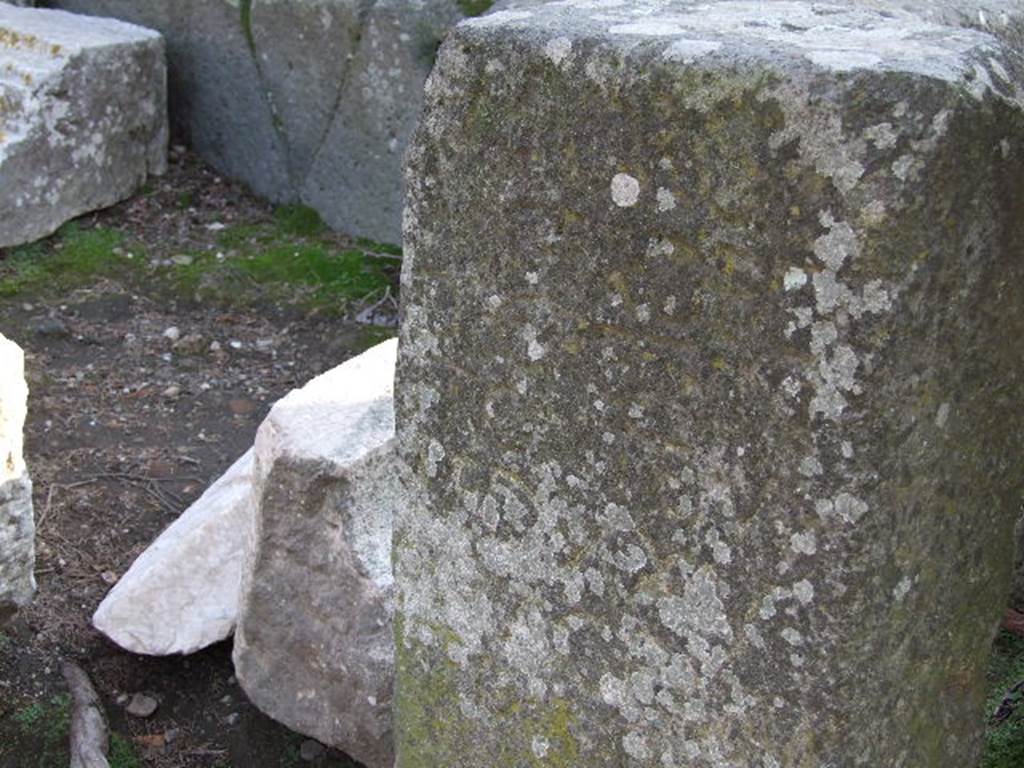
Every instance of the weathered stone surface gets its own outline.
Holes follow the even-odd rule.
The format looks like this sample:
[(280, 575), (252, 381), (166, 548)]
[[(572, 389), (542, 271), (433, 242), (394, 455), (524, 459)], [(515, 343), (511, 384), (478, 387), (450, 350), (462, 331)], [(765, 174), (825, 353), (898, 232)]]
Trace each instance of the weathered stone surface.
[(422, 89), (437, 47), (449, 27), (464, 16), (464, 9), (481, 12), (487, 4), (448, 0), (258, 0), (237, 3), (215, 0), (169, 3), (165, 0), (51, 0), (51, 4), (73, 11), (120, 18), (157, 29), (167, 37), (170, 69), (172, 120), (203, 157), (222, 172), (245, 182), (260, 194), (277, 202), (303, 202), (317, 209), (332, 227), (391, 243), (399, 241), (402, 199), (401, 159), (422, 103)]
[(392, 512), (399, 499), (391, 455), (394, 422), (392, 396), (397, 341), (387, 342), (315, 379), (276, 404), (258, 432), (255, 449), (255, 489), (259, 501), (243, 576), (242, 603), (233, 658), (240, 684), (258, 708), (297, 731), (344, 750), (370, 768), (391, 768), (393, 761), (391, 722), (393, 667), (391, 543)]
[(32, 486), (23, 456), (23, 431), (27, 410), (28, 390), (24, 375), (24, 356), (20, 347), (0, 334), (0, 624), (14, 612), (28, 603), (35, 591), (34, 568), (34, 522), (32, 504)]
[(930, 25), (913, 15), (799, 2), (579, 2), (508, 11), (459, 25), (442, 49), (410, 160), (403, 326), (396, 401), (399, 455), (410, 468), (407, 505), (396, 520), (397, 642), (396, 736), (399, 768), (435, 766), (889, 766), (957, 768), (976, 764), (982, 738), (985, 662), (1009, 583), (1013, 527), (1021, 496), (1024, 329), (1024, 118), (1013, 80), (1018, 62), (988, 33)]
[(366, 14), (360, 45), (353, 49), (353, 57), (339, 96), (339, 107), (300, 189), (302, 199), (324, 214), (325, 221), (337, 229), (351, 229), (350, 223), (358, 221), (359, 233), (391, 242), (399, 242), (403, 198), (401, 186), (403, 155), (421, 109), (423, 86), (433, 64), (435, 51), (449, 28), (462, 17), (456, 2), (422, 2), (415, 6), (406, 0), (378, 0)]
[(111, 205), (133, 193), (150, 174), (164, 171), (167, 133), (164, 50), (161, 38), (154, 32), (111, 20), (83, 19), (63, 12), (20, 8), (0, 3), (0, 247), (32, 241), (52, 233), (64, 222), (87, 211)]
[(99, 606), (93, 617), (94, 626), (123, 648), (136, 653), (151, 655), (188, 654), (227, 638), (234, 629), (237, 617), (245, 532), (250, 525), (253, 513), (252, 485), (253, 475), (253, 453), (250, 449), (140, 555)]

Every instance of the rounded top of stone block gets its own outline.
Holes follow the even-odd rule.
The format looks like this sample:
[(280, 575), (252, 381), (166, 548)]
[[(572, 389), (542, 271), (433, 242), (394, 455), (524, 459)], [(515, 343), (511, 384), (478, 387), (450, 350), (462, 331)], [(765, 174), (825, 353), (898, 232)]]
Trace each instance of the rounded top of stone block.
[(1006, 71), (1005, 52), (996, 38), (976, 29), (950, 25), (953, 5), (942, 6), (951, 12), (924, 14), (922, 2), (887, 3), (862, 0), (857, 5), (786, 0), (716, 0), (708, 3), (691, 0), (559, 0), (526, 2), (459, 24), (460, 35), (503, 34), (542, 48), (544, 54), (559, 66), (569, 63), (580, 43), (627, 52), (653, 52), (671, 63), (731, 66), (743, 62), (773, 62), (788, 69), (801, 62), (830, 71), (874, 70), (913, 73), (950, 82), (965, 81), (978, 96), (989, 90), (1012, 91), (1012, 76)]

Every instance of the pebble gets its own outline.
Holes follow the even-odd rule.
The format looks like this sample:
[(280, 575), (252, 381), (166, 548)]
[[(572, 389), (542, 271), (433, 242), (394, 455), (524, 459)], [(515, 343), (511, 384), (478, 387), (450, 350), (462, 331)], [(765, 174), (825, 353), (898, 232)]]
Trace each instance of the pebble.
[(241, 720), (240, 714), (236, 712), (228, 714), (225, 719), (225, 723), (229, 726), (234, 726), (239, 724)]
[(173, 342), (177, 341), (181, 337), (181, 333), (179, 328), (175, 326), (171, 326), (164, 330), (163, 337)]
[(212, 341), (208, 349), (212, 352), (219, 352), (222, 348), (221, 344), (217, 341)]
[(171, 261), (176, 265), (181, 266), (188, 266), (192, 264), (194, 260), (192, 256), (184, 254), (179, 254), (171, 257)]
[(70, 333), (68, 328), (64, 322), (58, 318), (54, 317), (44, 317), (33, 321), (31, 325), (31, 330), (38, 335), (46, 337), (58, 338), (67, 337)]
[(126, 708), (126, 712), (130, 715), (140, 718), (148, 718), (158, 709), (158, 702), (152, 697), (139, 693), (135, 693), (132, 697)]
[(179, 396), (181, 392), (181, 388), (176, 385), (171, 385), (162, 391), (162, 396), (166, 398), (175, 398)]

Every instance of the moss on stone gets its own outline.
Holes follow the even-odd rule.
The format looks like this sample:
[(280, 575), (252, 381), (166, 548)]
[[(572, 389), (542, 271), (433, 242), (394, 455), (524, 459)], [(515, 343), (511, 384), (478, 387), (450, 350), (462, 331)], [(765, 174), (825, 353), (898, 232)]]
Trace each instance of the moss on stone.
[(468, 17), (472, 17), (481, 15), (487, 12), (493, 5), (493, 0), (458, 0), (459, 7), (464, 15)]

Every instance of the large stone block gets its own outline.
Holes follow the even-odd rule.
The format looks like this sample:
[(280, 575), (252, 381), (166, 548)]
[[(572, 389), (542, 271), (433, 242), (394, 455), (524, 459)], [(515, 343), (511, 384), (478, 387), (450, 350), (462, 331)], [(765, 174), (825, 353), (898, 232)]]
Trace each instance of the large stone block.
[(0, 334), (0, 624), (14, 612), (28, 603), (35, 591), (34, 566), (34, 523), (32, 503), (32, 486), (23, 456), (23, 431), (27, 410), (28, 389), (24, 375), (24, 356), (21, 348)]
[(641, 2), (552, 2), (462, 23), (442, 49), (409, 163), (403, 326), (396, 400), (399, 454), (410, 469), (409, 498), (396, 523), (397, 643), (396, 724), (399, 768), (434, 766), (889, 766), (959, 768), (976, 764), (982, 740), (985, 662), (1009, 584), (1014, 524), (1022, 492), (1024, 313), (1024, 130), (1017, 59), (991, 34), (928, 23), (916, 15), (810, 2)]
[(332, 227), (391, 243), (399, 241), (402, 201), (401, 160), (422, 103), (422, 91), (439, 43), (453, 23), (464, 17), (464, 8), (477, 12), (489, 4), (451, 0), (256, 0), (241, 2), (215, 0), (49, 0), (55, 6), (78, 12), (118, 18), (153, 27), (168, 37), (172, 121), (210, 164), (276, 202), (303, 202), (317, 209)]
[(0, 247), (32, 241), (52, 233), (64, 222), (80, 214), (116, 203), (133, 193), (151, 173), (160, 173), (165, 169), (167, 133), (165, 71), (163, 40), (152, 31), (110, 20), (86, 19), (62, 12), (20, 8), (0, 2)]
[(239, 682), (252, 701), (268, 715), (296, 730), (345, 751), (370, 768), (393, 767), (391, 716), (393, 669), (391, 538), (393, 511), (400, 498), (392, 458), (394, 427), (392, 393), (397, 342), (389, 341), (315, 379), (277, 403), (258, 431), (255, 448), (254, 491), (258, 500), (243, 572), (242, 599), (233, 657)]

